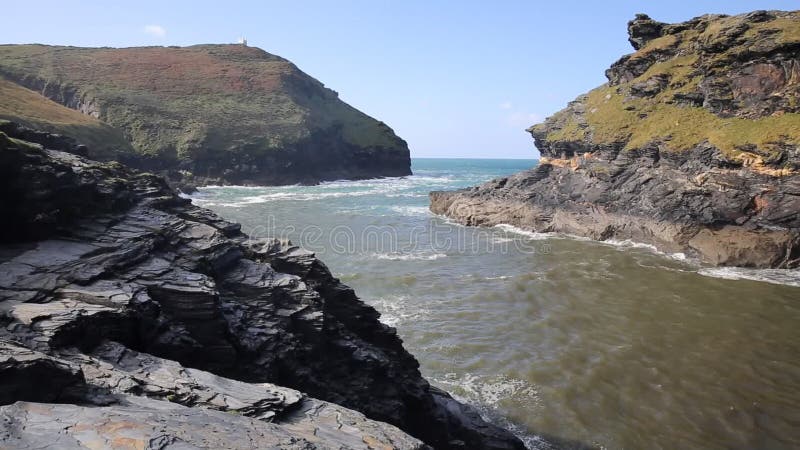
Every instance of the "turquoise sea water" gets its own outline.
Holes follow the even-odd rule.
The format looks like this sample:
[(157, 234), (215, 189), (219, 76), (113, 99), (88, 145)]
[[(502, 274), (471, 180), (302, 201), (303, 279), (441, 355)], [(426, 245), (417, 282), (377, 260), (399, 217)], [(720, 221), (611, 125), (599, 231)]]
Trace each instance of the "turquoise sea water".
[(382, 313), (382, 321), (397, 328), (408, 349), (420, 360), (423, 375), (458, 397), (479, 407), (488, 418), (515, 430), (531, 448), (548, 448), (548, 441), (617, 449), (728, 448), (800, 448), (800, 279), (799, 272), (705, 268), (678, 255), (662, 255), (648, 247), (629, 242), (601, 243), (563, 236), (528, 233), (508, 227), (481, 229), (459, 226), (428, 212), (428, 191), (469, 186), (534, 166), (534, 160), (414, 159), (412, 177), (327, 183), (317, 186), (253, 187), (209, 187), (192, 197), (195, 202), (239, 223), (253, 236), (285, 237), (315, 252), (335, 273)]

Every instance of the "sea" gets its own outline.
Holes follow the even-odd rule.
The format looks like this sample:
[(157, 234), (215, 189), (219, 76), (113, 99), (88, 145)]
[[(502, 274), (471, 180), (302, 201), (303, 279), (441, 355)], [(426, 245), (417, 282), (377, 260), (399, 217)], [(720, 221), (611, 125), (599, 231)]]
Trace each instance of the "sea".
[(413, 176), (359, 181), (335, 181), (313, 186), (255, 187), (205, 187), (191, 197), (195, 204), (212, 209), (226, 219), (239, 222), (250, 236), (286, 238), (316, 253), (342, 281), (354, 288), (361, 298), (381, 312), (381, 321), (396, 328), (407, 349), (419, 359), (423, 375), (458, 398), (475, 406), (486, 419), (509, 428), (531, 448), (679, 449), (800, 449), (800, 271), (711, 268), (680, 254), (664, 254), (636, 242), (599, 242), (566, 235), (533, 233), (503, 225), (490, 228), (463, 227), (429, 211), (428, 191), (464, 188), (535, 166), (536, 160), (416, 158), (412, 162)]

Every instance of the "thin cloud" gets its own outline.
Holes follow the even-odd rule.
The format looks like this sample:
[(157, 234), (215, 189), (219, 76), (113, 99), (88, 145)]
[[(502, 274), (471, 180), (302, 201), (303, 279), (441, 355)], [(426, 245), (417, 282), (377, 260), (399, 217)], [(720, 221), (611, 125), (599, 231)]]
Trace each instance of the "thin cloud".
[(143, 29), (144, 33), (152, 36), (158, 38), (164, 38), (167, 32), (166, 29), (159, 25), (146, 25)]
[(501, 109), (508, 110), (512, 109), (513, 108), (513, 104), (509, 101), (505, 101), (499, 105)]
[(527, 127), (543, 121), (545, 116), (535, 113), (514, 112), (506, 116), (506, 120), (509, 125), (516, 127), (522, 126)]

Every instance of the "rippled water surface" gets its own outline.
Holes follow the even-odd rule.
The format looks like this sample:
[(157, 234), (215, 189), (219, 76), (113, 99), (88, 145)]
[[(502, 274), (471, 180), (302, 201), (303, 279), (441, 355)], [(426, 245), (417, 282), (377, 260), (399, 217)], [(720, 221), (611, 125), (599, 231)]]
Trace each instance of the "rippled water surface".
[(252, 235), (287, 237), (314, 251), (366, 301), (382, 312), (382, 320), (398, 329), (408, 349), (420, 359), (423, 375), (460, 398), (477, 405), (488, 418), (511, 428), (532, 448), (549, 448), (547, 442), (613, 449), (800, 449), (800, 276), (799, 272), (711, 269), (631, 243), (606, 244), (560, 236), (521, 233), (509, 227), (478, 229), (460, 227), (428, 212), (427, 191), (467, 186), (533, 166), (534, 161), (416, 159), (413, 167), (415, 175), (407, 178), (328, 183), (313, 187), (239, 188), (204, 188), (193, 200), (242, 225)]

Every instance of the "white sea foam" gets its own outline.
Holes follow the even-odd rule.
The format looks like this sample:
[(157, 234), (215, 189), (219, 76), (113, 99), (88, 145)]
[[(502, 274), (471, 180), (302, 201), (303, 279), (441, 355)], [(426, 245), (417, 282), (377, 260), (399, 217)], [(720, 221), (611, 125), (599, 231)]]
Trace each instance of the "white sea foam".
[(618, 240), (611, 239), (598, 242), (624, 249), (642, 249), (650, 251), (656, 254), (664, 256), (679, 261), (687, 261), (688, 259), (687, 254), (679, 252), (675, 253), (669, 253), (661, 251), (655, 245), (633, 241), (628, 239), (624, 240)]
[(430, 176), (418, 175), (414, 175), (405, 179), (412, 181), (413, 183), (425, 184), (449, 184), (456, 180), (451, 176)]
[(659, 255), (665, 256), (677, 261), (690, 261), (686, 254), (681, 252), (673, 253), (661, 252), (656, 246), (631, 240), (616, 240), (612, 239), (600, 241), (597, 241), (584, 236), (561, 233), (542, 233), (527, 231), (511, 225), (505, 224), (499, 224), (494, 227), (505, 231), (525, 236), (534, 240), (559, 239), (567, 239), (581, 241), (591, 241), (609, 245), (623, 249), (643, 249), (648, 250)]
[(656, 246), (649, 244), (637, 242), (628, 239), (624, 240), (620, 240), (608, 239), (609, 240), (599, 241), (607, 244), (618, 247), (627, 248), (635, 248), (646, 249), (650, 250), (654, 252), (659, 252)]
[[(734, 267), (724, 267), (722, 268), (703, 268), (698, 270), (699, 274), (706, 276), (732, 280), (751, 280), (800, 287), (800, 269), (791, 270), (783, 269), (754, 269)], [(614, 240), (597, 241), (598, 242), (623, 249), (643, 249), (678, 261), (698, 263), (689, 259), (685, 253), (669, 253), (661, 251), (654, 245), (628, 240)], [(549, 233), (540, 233), (530, 232), (508, 225), (502, 224), (495, 227), (511, 232), (524, 235), (534, 239), (546, 239), (556, 237), (564, 237), (572, 239), (585, 240), (590, 239), (571, 235), (556, 235)]]
[(720, 267), (716, 268), (704, 268), (697, 271), (701, 275), (730, 280), (749, 280), (800, 287), (800, 269), (755, 269), (735, 267)]
[(499, 224), (494, 227), (504, 231), (524, 236), (530, 239), (535, 240), (542, 240), (551, 239), (556, 237), (555, 233), (542, 233), (529, 231), (507, 224)]
[(426, 216), (431, 214), (429, 208), (425, 206), (392, 206), (391, 209), (393, 211), (406, 216)]
[(460, 374), (448, 373), (441, 377), (434, 377), (434, 382), (455, 388), (457, 394), (470, 403), (478, 403), (494, 407), (505, 399), (525, 397), (538, 401), (538, 391), (529, 382), (504, 376), (496, 376), (490, 377), (480, 376), (470, 373)]
[(413, 175), (408, 177), (374, 179), (350, 181), (344, 180), (324, 182), (317, 186), (320, 188), (359, 188), (379, 186), (390, 186), (395, 189), (410, 188), (422, 185), (426, 186), (439, 184), (448, 185), (455, 180), (449, 176), (431, 176)]
[(513, 239), (504, 237), (496, 236), (492, 236), (492, 242), (495, 244), (505, 244), (503, 243), (513, 242)]
[(240, 207), (277, 201), (290, 201), (294, 202), (305, 201), (314, 201), (334, 198), (351, 197), (358, 197), (372, 195), (380, 195), (383, 191), (376, 189), (363, 191), (335, 192), (272, 192), (258, 195), (242, 197), (235, 201), (226, 202), (215, 199), (211, 199), (199, 197), (192, 197), (193, 202), (202, 206), (215, 206)]
[(389, 326), (395, 327), (404, 322), (416, 320), (429, 314), (429, 310), (422, 308), (417, 305), (411, 308), (408, 304), (409, 297), (402, 295), (391, 295), (393, 296), (381, 297), (369, 303), (381, 313), (380, 321)]
[[(207, 190), (231, 189), (240, 190), (262, 190), (266, 188), (265, 186), (257, 186), (235, 185), (208, 185), (197, 188), (201, 192)], [(283, 187), (296, 187), (301, 185), (288, 185)]]
[(432, 216), (437, 218), (438, 219), (444, 224), (458, 227), (467, 228), (466, 226), (445, 215), (441, 214), (438, 214), (431, 212)]
[(369, 256), (375, 258), (385, 260), (398, 260), (402, 261), (417, 260), (435, 260), (447, 257), (447, 255), (442, 253), (401, 253), (374, 253)]
[(386, 194), (386, 197), (391, 198), (427, 198), (429, 194), (423, 193), (400, 193), (398, 194)]
[(500, 409), (500, 403), (507, 399), (516, 399), (525, 398), (528, 403), (541, 404), (539, 393), (535, 386), (523, 380), (512, 378), (505, 376), (482, 377), (469, 373), (464, 374), (448, 373), (443, 376), (435, 376), (431, 378), (433, 382), (451, 393), (457, 400), (474, 406), (481, 415), (483, 419), (507, 429), (520, 438), (528, 449), (543, 449), (552, 450), (554, 446), (545, 439), (532, 433), (522, 426), (507, 419)]
[(458, 400), (476, 407), (483, 419), (496, 424), (509, 430), (523, 441), (526, 447), (530, 449), (553, 449), (552, 445), (545, 440), (516, 423), (509, 421), (500, 410), (500, 403), (507, 399), (516, 399), (525, 398), (528, 403), (541, 404), (539, 393), (535, 386), (523, 380), (512, 378), (505, 376), (483, 377), (468, 373), (464, 374), (448, 373), (443, 376), (432, 377), (433, 382), (448, 391)]

